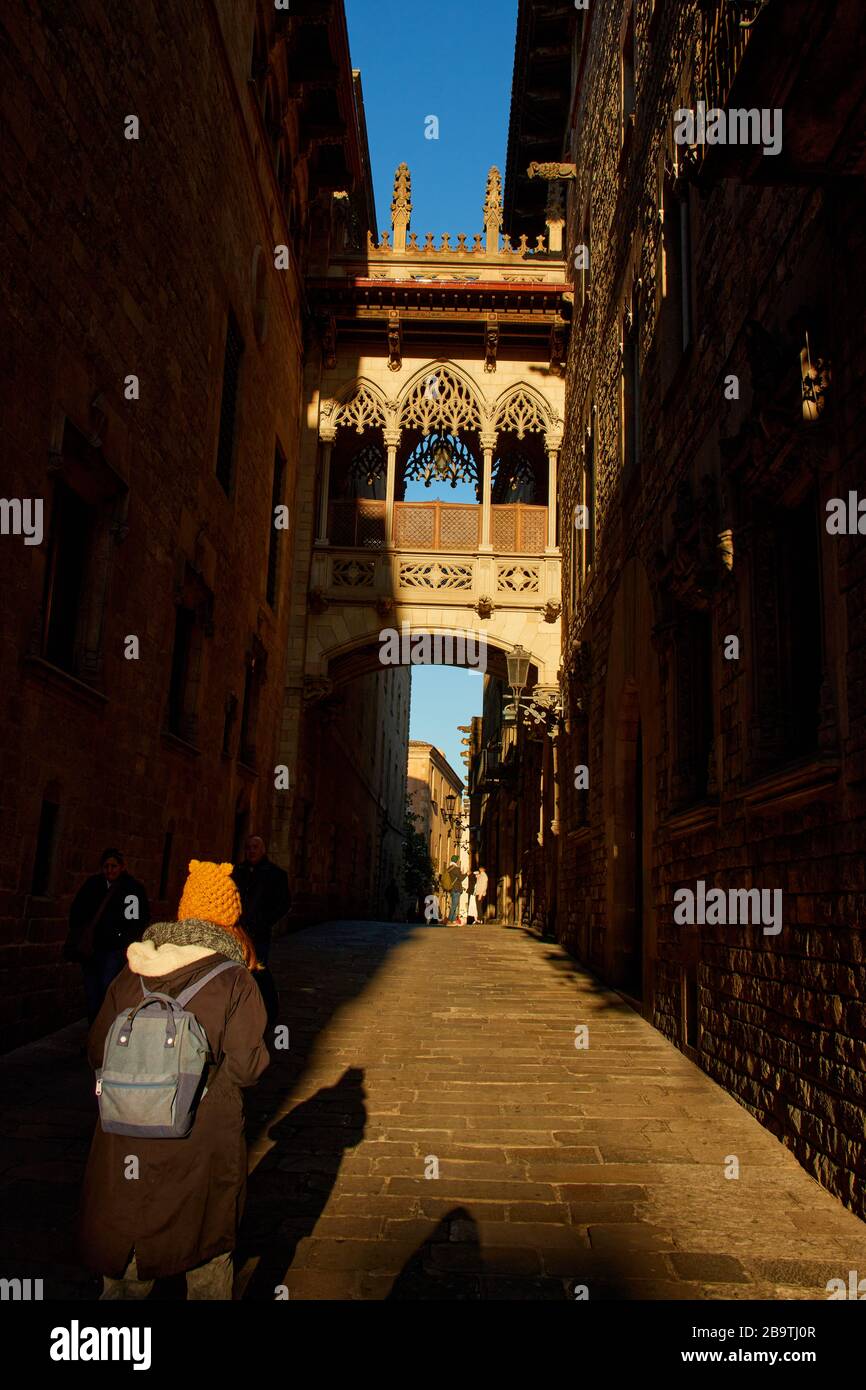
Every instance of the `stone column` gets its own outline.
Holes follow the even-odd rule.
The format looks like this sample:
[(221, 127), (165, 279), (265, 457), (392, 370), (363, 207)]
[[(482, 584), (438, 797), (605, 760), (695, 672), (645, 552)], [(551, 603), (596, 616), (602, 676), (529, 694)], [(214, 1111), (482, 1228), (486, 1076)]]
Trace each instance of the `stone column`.
[(397, 451), (400, 441), (400, 430), (386, 429), (384, 433), (384, 439), (387, 449), (386, 506), (385, 535), (385, 544), (389, 547), (394, 545), (394, 507), (396, 484), (396, 467)]
[(496, 445), (496, 434), (482, 434), (481, 441), (483, 452), (482, 509), (482, 530), (480, 552), (492, 553), (492, 473), (494, 453)]
[(548, 531), (546, 553), (555, 553), (557, 549), (556, 538), (557, 506), (558, 502), (557, 489), (557, 473), (558, 455), (561, 442), (561, 437), (547, 434), (545, 438), (548, 455), (549, 468), (548, 487)]
[(334, 440), (334, 436), (322, 437), (322, 461), (321, 484), (318, 531), (315, 543), (318, 546), (328, 546), (328, 527), (330, 468), (331, 454)]

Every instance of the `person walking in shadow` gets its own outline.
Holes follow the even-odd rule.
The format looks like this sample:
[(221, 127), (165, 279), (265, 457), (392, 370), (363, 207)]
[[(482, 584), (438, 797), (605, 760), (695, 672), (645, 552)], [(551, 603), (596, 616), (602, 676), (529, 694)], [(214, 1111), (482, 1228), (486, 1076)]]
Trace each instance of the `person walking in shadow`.
[(92, 1025), (101, 1007), (109, 986), (124, 966), (127, 946), (140, 937), (149, 922), (149, 905), (145, 887), (127, 871), (124, 854), (114, 847), (104, 850), (100, 859), (100, 872), (89, 877), (78, 891), (70, 907), (68, 936), (62, 950), (65, 960), (80, 963), (82, 968), (88, 1024)]
[(209, 1056), (190, 1131), (183, 1137), (131, 1134), (116, 1121), (122, 1107), (134, 1107), (137, 1126), (160, 1129), (159, 1097), (117, 1088), (110, 1065), (100, 1077), (101, 1109), (85, 1172), (79, 1223), (79, 1240), (84, 1266), (103, 1277), (103, 1300), (185, 1297), (195, 1300), (232, 1300), (233, 1291), (232, 1255), (245, 1199), (248, 1159), (244, 1132), (243, 1089), (253, 1086), (271, 1061), (264, 1040), (267, 1014), (254, 980), (256, 955), (247, 935), (237, 925), (242, 904), (231, 876), (232, 865), (192, 861), (175, 922), (154, 923), (127, 951), (127, 964), (110, 986), (88, 1038), (88, 1058), (95, 1071), (104, 1067), (119, 1015), (129, 1039), (119, 1038), (132, 1048), (138, 1014), (130, 1015), (152, 992), (178, 1000), (205, 1033)]

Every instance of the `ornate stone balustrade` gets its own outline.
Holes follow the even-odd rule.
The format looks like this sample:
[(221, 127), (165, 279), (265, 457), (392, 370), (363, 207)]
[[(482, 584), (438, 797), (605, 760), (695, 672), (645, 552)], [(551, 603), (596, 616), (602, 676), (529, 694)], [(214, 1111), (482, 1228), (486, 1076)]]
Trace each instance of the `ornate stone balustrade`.
[(558, 622), (561, 571), (559, 556), (505, 556), (442, 550), (432, 555), (428, 550), (365, 551), (332, 548), (314, 553), (310, 588), (314, 604), (319, 610), (348, 603), (418, 605), (428, 603), (473, 610), (483, 618), (491, 616), (494, 610), (532, 610), (541, 622)]

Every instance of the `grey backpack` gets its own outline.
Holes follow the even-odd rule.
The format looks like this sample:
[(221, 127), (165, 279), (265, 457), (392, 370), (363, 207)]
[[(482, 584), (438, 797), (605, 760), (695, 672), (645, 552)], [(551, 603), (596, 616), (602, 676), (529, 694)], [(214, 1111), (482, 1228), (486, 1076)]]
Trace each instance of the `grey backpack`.
[(190, 1134), (199, 1100), (203, 1098), (208, 1065), (213, 1059), (203, 1026), (185, 1007), (204, 986), (226, 969), (244, 969), (234, 962), (224, 961), (175, 997), (147, 990), (142, 979), (143, 1002), (117, 1015), (106, 1037), (102, 1067), (96, 1071), (96, 1088), (103, 1132), (146, 1138), (182, 1138)]

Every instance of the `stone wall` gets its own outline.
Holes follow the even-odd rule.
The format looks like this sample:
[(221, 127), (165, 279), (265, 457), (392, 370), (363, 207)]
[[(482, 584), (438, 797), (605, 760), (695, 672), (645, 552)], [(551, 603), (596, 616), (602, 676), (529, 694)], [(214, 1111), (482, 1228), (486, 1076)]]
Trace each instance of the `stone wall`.
[[(3, 337), (4, 495), (46, 500), (46, 527), (65, 422), (100, 445), (95, 450), (128, 491), (127, 517), (108, 545), (99, 657), (87, 680), (76, 679), (40, 658), (39, 620), (48, 544), (26, 548), (19, 536), (0, 537), (3, 679), (0, 694), (0, 1046), (23, 1041), (82, 1013), (78, 969), (59, 961), (68, 903), (106, 845), (119, 844), (161, 915), (173, 913), (190, 856), (226, 859), (244, 822), (268, 835), (276, 732), (282, 705), (292, 531), (281, 533), (277, 602), (266, 599), (275, 448), (286, 456), (283, 500), (292, 508), (297, 474), (301, 383), (301, 329), (296, 271), (275, 272), (272, 249), (285, 224), (248, 75), (255, 5), (234, 5), (225, 34), (209, 4), (178, 3), (152, 10), (106, 3), (4, 6), (2, 77), (4, 104), (2, 247), (5, 279)], [(176, 604), (185, 564), (212, 596), (202, 641), (195, 736), (187, 741), (165, 735)], [(244, 343), (238, 394), (233, 483), (228, 496), (215, 475), (227, 313), (231, 305)], [(241, 766), (238, 743), (246, 658), (256, 637), (268, 659), (255, 733), (256, 767)], [(60, 806), (48, 881), (37, 897), (32, 892), (42, 798)], [(227, 698), (238, 698), (237, 716), (223, 752)], [(140, 119), (139, 140), (124, 139), (124, 123), (131, 113)], [(124, 378), (139, 377), (140, 399), (125, 399)], [(125, 659), (127, 636), (140, 639), (139, 659)]]
[[(615, 984), (632, 914), (642, 918), (640, 997), (644, 1015), (756, 1114), (832, 1192), (863, 1214), (864, 910), (866, 660), (863, 538), (826, 533), (825, 502), (862, 485), (866, 365), (863, 343), (863, 187), (860, 179), (774, 183), (762, 167), (751, 184), (732, 176), (683, 177), (692, 235), (692, 341), (683, 354), (672, 349), (669, 307), (673, 256), (662, 225), (676, 210), (662, 195), (665, 167), (678, 159), (670, 131), (673, 110), (696, 103), (690, 75), (699, 62), (697, 6), (662, 4), (651, 32), (649, 3), (636, 4), (636, 120), (624, 154), (620, 137), (619, 57), (626, 6), (593, 6), (571, 150), (578, 172), (569, 192), (568, 248), (582, 241), (590, 207), (590, 297), (584, 305), (578, 273), (567, 386), (567, 427), (560, 484), (563, 517), (579, 502), (579, 459), (590, 404), (596, 403), (596, 545), (593, 569), (570, 594), (572, 529), (563, 526), (564, 666), (569, 692), (568, 731), (562, 736), (563, 832), (560, 837), (560, 939)], [(820, 609), (820, 646), (785, 678), (784, 663), (803, 649), (788, 597), (798, 578), (782, 579), (783, 550), (771, 566), (785, 622), (768, 620), (762, 539), (771, 516), (782, 526), (805, 506), (819, 553), (803, 597)], [(704, 879), (708, 888), (782, 890), (782, 931), (765, 935), (760, 924), (679, 926), (674, 920), (675, 892)], [(641, 460), (630, 479), (623, 476), (620, 393), (625, 303), (638, 310)], [(802, 343), (805, 323), (815, 352), (832, 359), (833, 377), (825, 417), (810, 427), (791, 410), (789, 354)], [(789, 756), (772, 752), (774, 735), (791, 719), (790, 698), (815, 670), (821, 683), (815, 743)], [(638, 718), (643, 756), (643, 909), (623, 895), (622, 854), (639, 830), (629, 778), (636, 741), (629, 719)], [(709, 624), (709, 698), (702, 701), (686, 638), (690, 623)], [(711, 704), (709, 775), (699, 763), (701, 709)], [(584, 799), (570, 789), (574, 765), (589, 764), (590, 788)], [(782, 689), (770, 727), (768, 690), (778, 677)], [(723, 563), (720, 536), (732, 531), (733, 560)], [(739, 660), (724, 656), (729, 635), (740, 638)]]
[(409, 668), (396, 667), (349, 681), (323, 700), (309, 705), (302, 720), (291, 854), (288, 866), (293, 897), (292, 920), (298, 924), (326, 919), (386, 919), (385, 891), (392, 874), (402, 894), (404, 813), (406, 801), (411, 675)]

